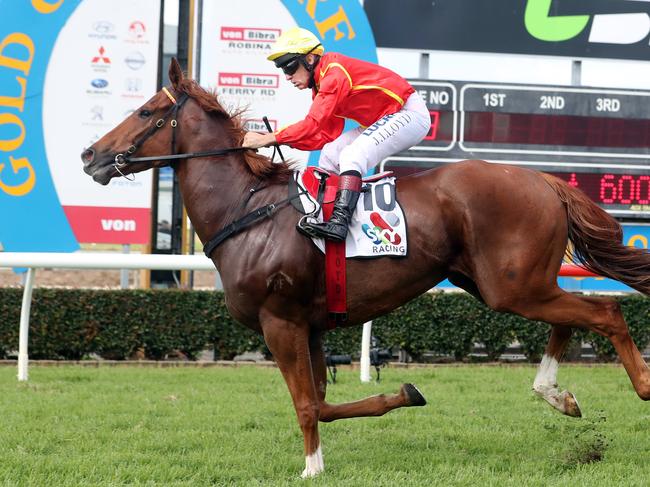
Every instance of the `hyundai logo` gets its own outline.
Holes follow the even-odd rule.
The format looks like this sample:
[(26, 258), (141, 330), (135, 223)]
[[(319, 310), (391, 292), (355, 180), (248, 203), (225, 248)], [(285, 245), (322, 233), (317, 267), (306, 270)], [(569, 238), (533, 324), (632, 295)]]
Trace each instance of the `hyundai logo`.
[(107, 34), (113, 31), (114, 30), (114, 26), (111, 22), (107, 21), (98, 21), (93, 24), (93, 30), (100, 34)]
[(106, 88), (109, 84), (107, 80), (98, 78), (91, 81), (91, 85), (95, 88), (99, 89)]

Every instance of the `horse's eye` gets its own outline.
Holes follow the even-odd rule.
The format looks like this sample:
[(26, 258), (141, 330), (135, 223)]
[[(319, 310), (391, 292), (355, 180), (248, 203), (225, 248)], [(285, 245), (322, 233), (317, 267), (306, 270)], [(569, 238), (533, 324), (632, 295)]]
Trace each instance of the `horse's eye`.
[(144, 119), (148, 118), (152, 116), (152, 112), (148, 110), (144, 109), (142, 110), (140, 110), (139, 115), (140, 118)]

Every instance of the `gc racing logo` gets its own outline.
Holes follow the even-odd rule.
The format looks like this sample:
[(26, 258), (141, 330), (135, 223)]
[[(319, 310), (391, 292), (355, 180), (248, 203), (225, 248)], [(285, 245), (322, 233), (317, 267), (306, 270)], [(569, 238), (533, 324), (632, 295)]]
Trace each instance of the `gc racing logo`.
[[(590, 43), (623, 44), (634, 44), (646, 38), (650, 32), (650, 15), (646, 12), (628, 12), (629, 8), (642, 10), (648, 7), (633, 7), (630, 2), (610, 1), (614, 9), (620, 8), (621, 12), (590, 14), (586, 12), (582, 15), (552, 15), (558, 2), (551, 0), (527, 0), (525, 14), (525, 26), (530, 35), (542, 41), (553, 42), (560, 42), (569, 40), (581, 34), (592, 20), (588, 41)], [(585, 0), (584, 5), (588, 6), (591, 2)]]
[(364, 233), (372, 242), (375, 246), (372, 253), (378, 253), (397, 250), (397, 248), (402, 241), (402, 237), (393, 229), (400, 224), (400, 218), (393, 212), (386, 214), (385, 220), (377, 211), (370, 214), (370, 220), (373, 226), (372, 227), (366, 223), (361, 226)]

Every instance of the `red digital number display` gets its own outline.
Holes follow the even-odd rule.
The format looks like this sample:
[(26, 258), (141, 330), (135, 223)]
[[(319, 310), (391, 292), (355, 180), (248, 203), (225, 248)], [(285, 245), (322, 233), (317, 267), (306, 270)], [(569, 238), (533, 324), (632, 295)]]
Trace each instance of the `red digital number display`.
[(565, 180), (571, 185), (579, 188), (593, 200), (604, 206), (618, 205), (629, 206), (641, 206), (650, 205), (650, 175), (603, 173), (581, 173), (577, 172), (567, 173), (552, 172), (553, 175)]
[(428, 133), (424, 138), (424, 140), (436, 140), (438, 135), (438, 131), (440, 119), (440, 111), (429, 110), (430, 115), (431, 119), (430, 131)]
[(449, 111), (429, 110), (431, 118), (431, 125), (428, 134), (425, 136), (423, 145), (436, 145), (435, 143), (440, 142), (446, 145), (450, 143), (454, 140), (453, 136), (454, 130), (454, 116), (453, 112)]
[(615, 148), (650, 148), (650, 120), (562, 115), (528, 114), (485, 112), (465, 112), (464, 141), (469, 142), (500, 144)]
[[(596, 203), (607, 209), (614, 210), (635, 210), (645, 212), (650, 211), (650, 175), (646, 174), (617, 173), (573, 172), (557, 172), (545, 171), (550, 174), (566, 181), (572, 186), (580, 189), (591, 199)], [(384, 169), (393, 171), (399, 178), (426, 170), (431, 168), (388, 163)]]

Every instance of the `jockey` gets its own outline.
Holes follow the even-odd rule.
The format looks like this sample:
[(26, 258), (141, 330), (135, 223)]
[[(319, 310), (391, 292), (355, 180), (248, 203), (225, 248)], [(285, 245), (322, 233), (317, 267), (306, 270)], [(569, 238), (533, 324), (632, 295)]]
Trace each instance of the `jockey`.
[[(312, 89), (312, 105), (305, 119), (271, 133), (248, 132), (241, 144), (245, 147), (256, 148), (282, 144), (301, 150), (321, 150), (319, 167), (341, 174), (331, 219), (324, 223), (308, 222), (297, 228), (310, 236), (342, 241), (346, 238), (349, 224), (361, 191), (361, 177), (387, 157), (407, 149), (421, 141), (429, 131), (431, 120), (425, 103), (406, 80), (387, 68), (336, 53), (324, 53), (324, 47), (314, 34), (302, 28), (292, 28), (285, 32), (276, 40), (268, 57), (297, 89)], [(360, 126), (343, 133), (345, 119), (355, 120)]]

